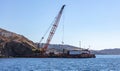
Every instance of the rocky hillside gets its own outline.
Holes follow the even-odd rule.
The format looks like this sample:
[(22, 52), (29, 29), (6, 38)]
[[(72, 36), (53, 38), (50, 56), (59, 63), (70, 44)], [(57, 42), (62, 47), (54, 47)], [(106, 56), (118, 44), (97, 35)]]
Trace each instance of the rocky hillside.
[(120, 48), (116, 48), (114, 49), (108, 49), (98, 50), (100, 51), (96, 50), (96, 52), (94, 49), (93, 53), (100, 55), (120, 55)]
[[(91, 53), (98, 55), (120, 55), (120, 48), (113, 48), (115, 49), (110, 49), (96, 50), (91, 50)], [(80, 48), (74, 46), (68, 45), (62, 45), (53, 44), (49, 45), (49, 51), (61, 52), (63, 49), (69, 50), (73, 50), (80, 49)]]
[(25, 56), (32, 55), (33, 54), (33, 50), (37, 49), (32, 41), (29, 40), (23, 36), (9, 31), (5, 30), (1, 28), (0, 29), (0, 56), (11, 57), (21, 56)]
[[(23, 36), (9, 31), (5, 30), (1, 28), (0, 29), (0, 57), (22, 57), (31, 56), (35, 56), (39, 53), (39, 49), (35, 46), (37, 46), (36, 44), (38, 43), (35, 43)], [(75, 50), (80, 49), (80, 48), (73, 46), (67, 45), (51, 44), (50, 44), (48, 48), (47, 52), (53, 52), (51, 51), (57, 52), (55, 53), (61, 52), (64, 50), (62, 49), (69, 50)], [(115, 55), (120, 54), (120, 49), (103, 49), (105, 50), (100, 50), (98, 51), (94, 50), (90, 51), (95, 54), (101, 54), (99, 55), (103, 54), (105, 55), (108, 54), (113, 54)]]

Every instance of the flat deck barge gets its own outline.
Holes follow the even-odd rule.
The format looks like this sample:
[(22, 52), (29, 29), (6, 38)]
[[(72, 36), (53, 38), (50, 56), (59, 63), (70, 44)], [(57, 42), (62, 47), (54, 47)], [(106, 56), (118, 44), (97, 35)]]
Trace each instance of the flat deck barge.
[(79, 55), (52, 55), (52, 56), (50, 55), (46, 55), (42, 56), (44, 55), (38, 56), (38, 58), (96, 58), (95, 54), (81, 54)]
[(95, 54), (76, 54), (72, 55), (64, 54), (47, 54), (43, 55), (37, 54), (38, 55), (34, 55), (30, 56), (32, 55), (28, 56), (24, 56), (26, 57), (37, 58), (96, 58)]

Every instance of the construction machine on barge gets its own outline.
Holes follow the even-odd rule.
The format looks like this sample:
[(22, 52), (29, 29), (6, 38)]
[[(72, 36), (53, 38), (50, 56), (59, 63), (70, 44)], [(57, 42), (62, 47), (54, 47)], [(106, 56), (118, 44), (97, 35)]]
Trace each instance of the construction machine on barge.
[(55, 21), (51, 29), (48, 37), (45, 44), (43, 46), (39, 46), (41, 45), (41, 41), (45, 38), (43, 36), (41, 39), (39, 44), (38, 42), (38, 48), (39, 50), (37, 54), (33, 56), (36, 56), (34, 57), (45, 58), (95, 58), (95, 54), (91, 54), (89, 50), (83, 50), (85, 49), (79, 50), (65, 50), (64, 48), (62, 53), (55, 54), (54, 52), (50, 52), (48, 53), (46, 52), (51, 41), (54, 35), (59, 23), (62, 13), (64, 9), (65, 5), (64, 4), (61, 8), (61, 9), (58, 14), (55, 18)]

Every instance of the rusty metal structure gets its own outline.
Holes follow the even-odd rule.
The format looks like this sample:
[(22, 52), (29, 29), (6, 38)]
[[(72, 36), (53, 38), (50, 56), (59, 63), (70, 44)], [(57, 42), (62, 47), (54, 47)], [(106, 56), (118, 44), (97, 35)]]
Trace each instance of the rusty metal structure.
[[(65, 6), (64, 4), (61, 8), (61, 9), (58, 14), (53, 25), (48, 37), (46, 42), (41, 49), (41, 52), (42, 54), (45, 53), (48, 47), (48, 46), (50, 43), (54, 35), (59, 23), (63, 10)], [(42, 37), (41, 42), (43, 38), (44, 40), (44, 37)], [(38, 46), (39, 46), (39, 45), (38, 44)]]

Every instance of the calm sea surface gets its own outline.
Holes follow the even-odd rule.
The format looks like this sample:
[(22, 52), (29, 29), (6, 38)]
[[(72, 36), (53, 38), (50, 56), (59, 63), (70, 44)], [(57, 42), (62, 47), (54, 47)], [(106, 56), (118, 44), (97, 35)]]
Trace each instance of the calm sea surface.
[(77, 59), (73, 58), (67, 58), (69, 59), (65, 58), (1, 58), (0, 61), (0, 71), (120, 71), (120, 55), (97, 55), (97, 57), (95, 58), (82, 59), (76, 58)]

